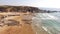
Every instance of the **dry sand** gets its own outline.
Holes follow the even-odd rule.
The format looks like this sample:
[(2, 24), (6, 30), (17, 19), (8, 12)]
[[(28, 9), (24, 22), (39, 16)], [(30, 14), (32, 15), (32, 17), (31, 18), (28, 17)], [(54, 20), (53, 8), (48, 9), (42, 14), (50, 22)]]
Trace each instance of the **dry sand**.
[(19, 26), (6, 26), (0, 27), (0, 34), (35, 34), (35, 33), (32, 28), (30, 24), (25, 24), (22, 20), (21, 22), (21, 17), (20, 16), (16, 16), (14, 17), (9, 17), (6, 19), (10, 19), (10, 18), (15, 20), (20, 21), (21, 25)]

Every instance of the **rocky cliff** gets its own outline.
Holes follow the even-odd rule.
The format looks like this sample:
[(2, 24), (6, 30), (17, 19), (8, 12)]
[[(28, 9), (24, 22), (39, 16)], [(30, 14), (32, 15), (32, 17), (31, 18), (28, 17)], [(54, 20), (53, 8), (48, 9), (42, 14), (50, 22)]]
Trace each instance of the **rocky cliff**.
[(39, 12), (41, 10), (36, 7), (24, 6), (0, 6), (0, 12), (28, 12), (26, 11), (31, 12)]

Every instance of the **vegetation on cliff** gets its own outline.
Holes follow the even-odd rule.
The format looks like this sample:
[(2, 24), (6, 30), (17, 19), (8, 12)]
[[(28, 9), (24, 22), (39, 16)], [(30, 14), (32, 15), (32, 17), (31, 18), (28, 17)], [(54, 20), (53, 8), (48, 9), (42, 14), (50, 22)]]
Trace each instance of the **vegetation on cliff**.
[(40, 12), (38, 11), (41, 10), (36, 7), (24, 6), (0, 6), (0, 12), (28, 12), (26, 11), (31, 12)]

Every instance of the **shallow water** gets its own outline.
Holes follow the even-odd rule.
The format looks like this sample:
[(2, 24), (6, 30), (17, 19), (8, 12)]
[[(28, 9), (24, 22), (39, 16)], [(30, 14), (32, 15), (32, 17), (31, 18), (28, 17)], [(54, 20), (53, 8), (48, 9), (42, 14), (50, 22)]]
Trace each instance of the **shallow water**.
[[(48, 33), (51, 34), (60, 34), (60, 13), (36, 13), (36, 17), (34, 17), (34, 21), (35, 19), (34, 24), (36, 21), (36, 25), (38, 28), (36, 29), (40, 28), (40, 27)], [(40, 30), (42, 31), (43, 30), (39, 29)], [(44, 32), (44, 34), (45, 34), (45, 33)]]

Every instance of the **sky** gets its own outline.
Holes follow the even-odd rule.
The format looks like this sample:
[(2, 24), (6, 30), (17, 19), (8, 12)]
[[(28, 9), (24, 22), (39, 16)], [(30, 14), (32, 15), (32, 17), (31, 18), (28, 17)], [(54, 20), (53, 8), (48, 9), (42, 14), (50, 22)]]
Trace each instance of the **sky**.
[(30, 6), (41, 7), (54, 8), (60, 8), (60, 0), (0, 0), (0, 5), (12, 5), (19, 6), (23, 5), (26, 6)]

